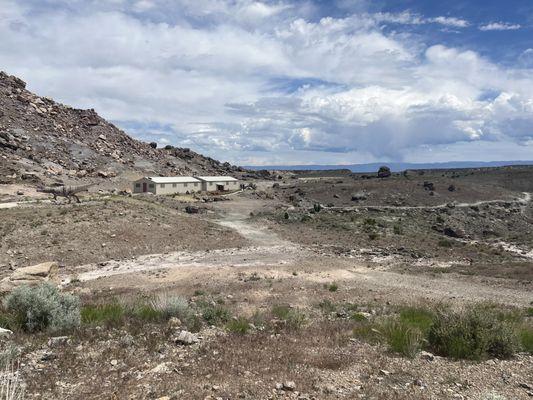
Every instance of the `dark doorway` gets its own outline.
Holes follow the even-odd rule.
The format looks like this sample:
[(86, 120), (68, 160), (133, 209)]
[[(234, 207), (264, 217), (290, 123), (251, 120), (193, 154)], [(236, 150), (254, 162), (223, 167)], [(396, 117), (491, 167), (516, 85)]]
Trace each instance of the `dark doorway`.
[(147, 183), (143, 183), (143, 192), (147, 192)]
[(215, 186), (217, 187), (217, 191), (224, 191), (224, 185), (220, 185), (218, 184)]

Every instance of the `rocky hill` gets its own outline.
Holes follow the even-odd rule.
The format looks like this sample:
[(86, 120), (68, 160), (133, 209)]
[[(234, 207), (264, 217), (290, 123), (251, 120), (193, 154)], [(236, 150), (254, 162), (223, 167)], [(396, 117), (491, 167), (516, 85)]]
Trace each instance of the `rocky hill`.
[(134, 139), (118, 128), (101, 117), (93, 110), (80, 110), (56, 102), (49, 98), (37, 96), (26, 89), (25, 81), (0, 71), (0, 184), (23, 182), (29, 183), (72, 182), (85, 180), (130, 178), (137, 175), (227, 174), (242, 175), (246, 170), (203, 156), (187, 148), (180, 148), (168, 146), (163, 149), (155, 148), (149, 144)]

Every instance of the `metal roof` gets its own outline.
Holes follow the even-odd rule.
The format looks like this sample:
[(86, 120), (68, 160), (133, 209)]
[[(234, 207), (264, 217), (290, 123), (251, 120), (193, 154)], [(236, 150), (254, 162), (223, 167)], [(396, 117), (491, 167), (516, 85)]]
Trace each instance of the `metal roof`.
[(210, 182), (222, 182), (233, 181), (237, 181), (237, 179), (233, 177), (229, 176), (198, 176), (197, 178), (203, 181)]
[(200, 182), (199, 180), (193, 177), (187, 176), (177, 176), (175, 177), (148, 177), (146, 178), (156, 183), (191, 183)]

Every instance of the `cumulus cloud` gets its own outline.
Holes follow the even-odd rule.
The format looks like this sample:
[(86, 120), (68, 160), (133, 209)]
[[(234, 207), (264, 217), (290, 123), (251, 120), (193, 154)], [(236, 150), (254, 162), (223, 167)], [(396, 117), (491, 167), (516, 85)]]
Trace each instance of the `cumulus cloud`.
[[(0, 67), (27, 80), (31, 89), (77, 107), (92, 107), (139, 138), (190, 147), (208, 154), (239, 163), (339, 163), (422, 158), (432, 153), (442, 158), (461, 159), (455, 152), (471, 155), (473, 147), (517, 149), (516, 154), (533, 147), (533, 71), (528, 50), (522, 54), (520, 67), (503, 67), (473, 51), (442, 44), (427, 45), (425, 38), (397, 30), (383, 29), (382, 24), (414, 25), (433, 24), (456, 28), (468, 27), (470, 22), (452, 16), (429, 18), (414, 13), (368, 13), (358, 1), (360, 11), (338, 18), (325, 15), (317, 18), (312, 2), (233, 0), (49, 0), (5, 1), (0, 13)], [(499, 158), (495, 155), (481, 155), (476, 159)]]
[(517, 24), (512, 24), (504, 22), (492, 22), (487, 24), (479, 26), (479, 30), (484, 31), (498, 31), (513, 30), (517, 30), (521, 28), (521, 25)]

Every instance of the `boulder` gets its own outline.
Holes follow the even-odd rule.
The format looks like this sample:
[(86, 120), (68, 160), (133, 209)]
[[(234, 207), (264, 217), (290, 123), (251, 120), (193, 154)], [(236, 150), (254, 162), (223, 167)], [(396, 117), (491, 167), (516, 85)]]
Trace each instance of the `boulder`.
[(457, 228), (449, 227), (449, 226), (444, 228), (443, 233), (447, 236), (455, 238), (464, 238), (465, 236), (465, 234), (463, 230), (459, 228)]
[(363, 191), (360, 191), (353, 194), (352, 193), (351, 200), (354, 201), (363, 201), (367, 199), (368, 198), (368, 194), (367, 193)]
[(57, 262), (46, 262), (31, 266), (19, 268), (15, 270), (11, 276), (11, 280), (30, 279), (49, 278), (56, 275), (58, 271), (58, 266)]
[(185, 345), (190, 345), (194, 344), (198, 342), (198, 338), (193, 334), (192, 333), (185, 330), (181, 330), (178, 334), (175, 339), (175, 343)]
[(26, 285), (29, 286), (35, 286), (47, 281), (53, 280), (56, 278), (58, 270), (58, 264), (55, 262), (47, 262), (27, 267), (18, 268), (9, 276), (0, 281), (0, 293), (4, 293), (9, 292), (18, 287)]

